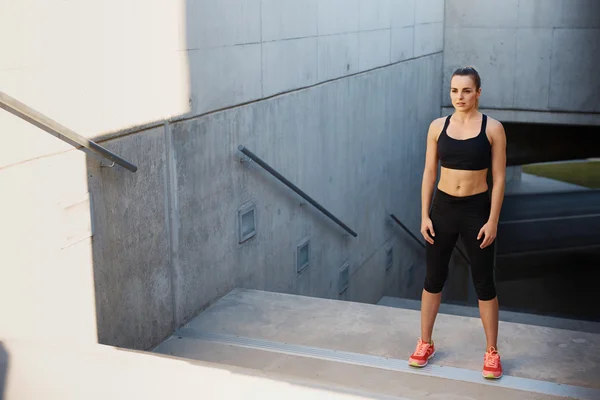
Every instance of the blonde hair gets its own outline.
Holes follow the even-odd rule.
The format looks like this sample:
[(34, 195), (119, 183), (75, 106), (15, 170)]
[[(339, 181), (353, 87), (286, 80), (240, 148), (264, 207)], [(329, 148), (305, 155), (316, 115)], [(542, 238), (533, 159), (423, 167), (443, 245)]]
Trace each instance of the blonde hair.
[[(475, 84), (477, 90), (481, 89), (481, 79), (479, 74), (473, 66), (467, 66), (465, 67), (459, 68), (453, 73), (451, 78), (455, 76), (468, 76), (472, 79)], [(479, 98), (476, 101), (476, 108), (479, 109)]]

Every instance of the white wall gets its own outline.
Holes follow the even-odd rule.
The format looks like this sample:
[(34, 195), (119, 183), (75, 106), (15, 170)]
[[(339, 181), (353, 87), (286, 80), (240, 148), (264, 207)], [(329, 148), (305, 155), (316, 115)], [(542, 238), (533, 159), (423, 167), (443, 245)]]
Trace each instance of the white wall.
[[(157, 121), (188, 112), (189, 75), (186, 52), (178, 52), (186, 38), (179, 33), (184, 26), (185, 5), (182, 0), (152, 0), (141, 2), (130, 0), (77, 1), (43, 0), (2, 0), (0, 16), (0, 90), (87, 137), (95, 137), (108, 132)], [(41, 156), (69, 150), (70, 146), (4, 112), (0, 112), (0, 123), (5, 141), (10, 139), (10, 146), (0, 146), (0, 168), (12, 165)]]

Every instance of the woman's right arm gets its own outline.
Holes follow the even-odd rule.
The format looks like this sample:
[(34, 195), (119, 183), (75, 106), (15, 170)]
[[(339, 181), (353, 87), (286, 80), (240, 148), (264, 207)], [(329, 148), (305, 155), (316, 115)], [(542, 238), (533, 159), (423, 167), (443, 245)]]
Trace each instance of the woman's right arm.
[(422, 182), (421, 200), (422, 216), (421, 232), (427, 242), (433, 244), (433, 238), (435, 235), (429, 214), (435, 183), (437, 179), (438, 154), (437, 153), (437, 139), (440, 129), (439, 122), (440, 118), (431, 123), (428, 131), (427, 138), (426, 156)]

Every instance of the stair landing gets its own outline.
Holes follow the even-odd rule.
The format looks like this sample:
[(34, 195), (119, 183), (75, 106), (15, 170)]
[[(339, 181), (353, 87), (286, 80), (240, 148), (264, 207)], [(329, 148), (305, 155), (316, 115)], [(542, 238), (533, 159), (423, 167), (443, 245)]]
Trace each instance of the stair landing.
[(519, 323), (500, 321), (499, 346), (505, 375), (500, 381), (487, 381), (481, 375), (485, 340), (480, 318), (443, 314), (438, 314), (434, 335), (437, 353), (430, 365), (422, 369), (408, 368), (406, 361), (415, 346), (419, 334), (420, 314), (415, 310), (251, 290), (236, 289), (222, 298), (156, 348), (155, 352), (193, 359), (246, 367), (302, 378), (387, 396), (401, 396), (405, 398), (480, 398), (485, 392), (485, 397), (502, 399), (509, 395), (521, 399), (563, 398), (600, 399), (600, 334)]

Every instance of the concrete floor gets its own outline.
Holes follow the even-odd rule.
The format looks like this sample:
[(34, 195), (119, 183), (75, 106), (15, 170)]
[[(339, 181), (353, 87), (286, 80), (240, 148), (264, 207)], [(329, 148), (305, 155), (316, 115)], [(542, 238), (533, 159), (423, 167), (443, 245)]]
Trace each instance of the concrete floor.
[[(586, 332), (600, 334), (600, 322), (589, 321), (540, 315), (528, 313), (503, 310), (502, 303), (499, 316), (501, 321), (554, 328), (579, 332)], [(475, 318), (479, 318), (479, 310), (476, 305), (468, 306), (453, 304), (440, 304), (439, 313)], [(421, 302), (417, 300), (390, 297), (384, 296), (378, 303), (379, 305), (391, 307), (415, 310), (419, 311), (421, 307)]]
[(407, 398), (415, 400), (436, 399), (477, 399), (504, 400), (508, 398), (523, 400), (559, 399), (560, 397), (487, 386), (435, 377), (423, 376), (323, 360), (268, 352), (189, 338), (174, 338), (166, 341), (156, 350), (161, 353), (186, 357), (192, 359), (249, 369), (257, 370), (274, 380), (273, 374), (316, 382), (320, 382), (323, 386), (335, 391), (343, 388), (354, 394), (363, 393), (370, 398)]
[[(305, 297), (249, 290), (236, 289), (221, 299), (154, 350), (159, 353), (288, 374), (391, 395), (415, 398), (480, 398), (482, 389), (486, 391), (486, 398), (502, 398), (515, 395), (515, 390), (481, 385), (427, 376), (412, 375), (360, 366), (289, 355), (203, 341), (194, 338), (194, 333), (221, 334), (258, 339), (282, 344), (299, 345), (394, 359), (406, 360), (414, 349), (419, 332), (420, 315), (418, 311), (382, 306)], [(600, 334), (501, 321), (499, 345), (506, 378), (515, 377), (591, 388), (600, 390)], [(480, 318), (441, 314), (437, 318), (434, 334), (437, 350), (433, 365), (458, 368), (470, 371), (481, 371), (485, 343)], [(553, 398), (533, 393), (519, 392), (516, 399)]]

